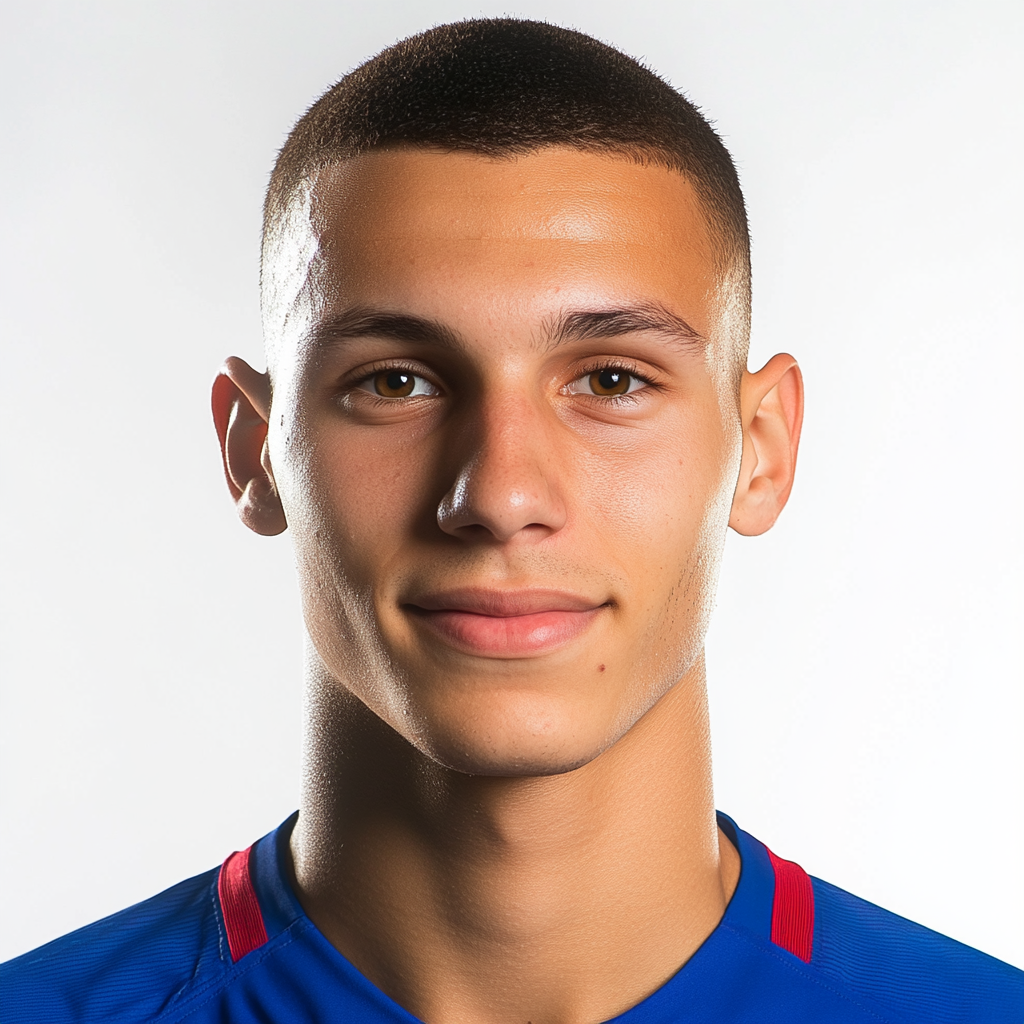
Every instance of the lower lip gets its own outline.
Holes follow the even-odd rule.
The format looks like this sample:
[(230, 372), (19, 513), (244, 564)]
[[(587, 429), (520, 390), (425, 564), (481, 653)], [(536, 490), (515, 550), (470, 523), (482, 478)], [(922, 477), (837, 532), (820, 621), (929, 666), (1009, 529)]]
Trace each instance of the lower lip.
[(541, 654), (563, 646), (585, 632), (600, 610), (600, 607), (583, 611), (545, 611), (516, 616), (494, 616), (454, 610), (415, 610), (415, 617), (452, 646), (472, 654), (511, 657)]

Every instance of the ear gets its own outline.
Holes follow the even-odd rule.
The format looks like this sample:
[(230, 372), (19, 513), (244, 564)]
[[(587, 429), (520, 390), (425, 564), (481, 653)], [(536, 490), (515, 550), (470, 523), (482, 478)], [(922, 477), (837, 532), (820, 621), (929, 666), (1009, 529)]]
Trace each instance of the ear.
[(240, 358), (230, 357), (214, 381), (212, 393), (212, 411), (220, 443), (226, 480), (242, 522), (255, 532), (264, 535), (277, 535), (288, 527), (274, 480), (266, 442), (271, 401), (270, 381), (267, 374), (258, 372)]
[(743, 432), (743, 444), (741, 466), (730, 517), (730, 526), (742, 535), (760, 535), (772, 526), (786, 504), (793, 484), (803, 413), (803, 380), (796, 360), (788, 354), (778, 354), (756, 373), (744, 372), (741, 387), (740, 407)]

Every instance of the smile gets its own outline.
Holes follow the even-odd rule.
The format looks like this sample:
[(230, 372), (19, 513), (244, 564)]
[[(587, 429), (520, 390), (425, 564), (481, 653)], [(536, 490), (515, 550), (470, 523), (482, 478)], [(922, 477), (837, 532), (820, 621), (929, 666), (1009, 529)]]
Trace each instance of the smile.
[(418, 622), (448, 645), (466, 653), (494, 657), (519, 657), (543, 654), (569, 643), (586, 631), (607, 603), (596, 602), (575, 595), (547, 590), (497, 591), (467, 589), (423, 596), (402, 606)]

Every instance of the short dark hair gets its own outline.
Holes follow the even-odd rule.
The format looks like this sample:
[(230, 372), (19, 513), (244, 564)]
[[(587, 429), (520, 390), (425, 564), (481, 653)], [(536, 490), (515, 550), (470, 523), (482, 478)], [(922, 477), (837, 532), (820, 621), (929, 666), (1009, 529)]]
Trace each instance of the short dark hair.
[(740, 270), (744, 303), (749, 309), (749, 239), (745, 206), (733, 160), (715, 130), (696, 106), (640, 62), (583, 33), (536, 21), (503, 18), (470, 20), (439, 26), (396, 43), (348, 74), (321, 96), (298, 121), (278, 156), (269, 185), (264, 214), (264, 238), (290, 203), (297, 186), (320, 169), (374, 149), (408, 146), (472, 152), (492, 156), (513, 155), (552, 145), (623, 155), (641, 162), (658, 163), (680, 172), (694, 187), (721, 255)]

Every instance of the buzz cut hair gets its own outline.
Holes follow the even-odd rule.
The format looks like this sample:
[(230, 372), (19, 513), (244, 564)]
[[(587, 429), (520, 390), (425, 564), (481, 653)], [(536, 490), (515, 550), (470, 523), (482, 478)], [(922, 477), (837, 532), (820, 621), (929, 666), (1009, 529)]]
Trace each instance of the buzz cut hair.
[(747, 213), (735, 165), (719, 135), (697, 107), (641, 62), (583, 33), (530, 19), (497, 18), (468, 20), (442, 25), (395, 43), (349, 73), (327, 91), (300, 117), (277, 157), (266, 196), (263, 225), (263, 279), (266, 284), (272, 237), (300, 188), (323, 169), (374, 150), (413, 148), (472, 153), (497, 158), (527, 154), (548, 146), (562, 146), (664, 166), (681, 174), (694, 190), (708, 226), (716, 258), (739, 300), (742, 340), (736, 338), (745, 365), (750, 305), (750, 263)]

